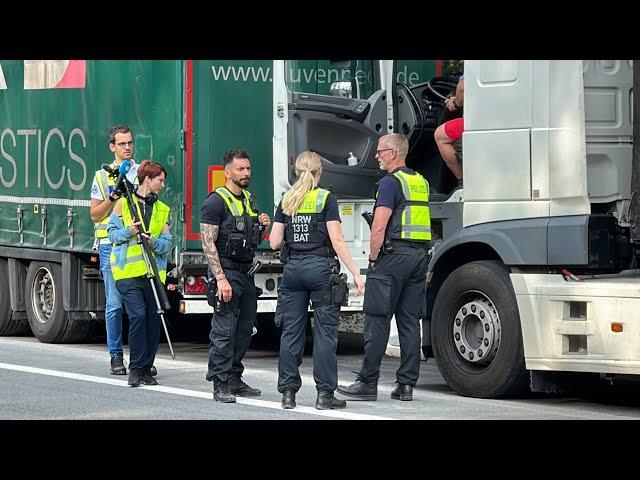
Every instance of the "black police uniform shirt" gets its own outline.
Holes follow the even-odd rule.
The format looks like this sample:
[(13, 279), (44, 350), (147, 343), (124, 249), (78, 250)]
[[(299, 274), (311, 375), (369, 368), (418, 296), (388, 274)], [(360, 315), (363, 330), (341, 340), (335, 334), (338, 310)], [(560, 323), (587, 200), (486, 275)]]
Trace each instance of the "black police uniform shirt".
[[(225, 218), (226, 212), (226, 204), (220, 195), (216, 194), (211, 194), (206, 199), (201, 209), (201, 223), (219, 226)], [(245, 199), (244, 194), (236, 195), (231, 192), (234, 197), (245, 205)]]
[[(336, 221), (341, 222), (337, 200), (333, 193), (329, 192), (323, 211), (325, 216), (325, 222), (332, 221)], [(275, 213), (274, 222), (285, 224), (286, 222), (285, 215), (282, 209), (282, 202), (280, 202)], [(308, 250), (314, 246), (290, 242), (289, 247), (295, 250)]]

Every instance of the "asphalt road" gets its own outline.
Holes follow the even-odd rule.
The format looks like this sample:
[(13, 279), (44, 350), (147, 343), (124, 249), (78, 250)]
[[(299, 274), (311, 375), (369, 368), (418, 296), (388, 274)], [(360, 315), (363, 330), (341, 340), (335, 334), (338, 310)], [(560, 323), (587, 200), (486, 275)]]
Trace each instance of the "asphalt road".
[[(605, 384), (575, 396), (530, 395), (524, 398), (501, 400), (472, 399), (459, 396), (446, 385), (432, 359), (421, 364), (421, 371), (413, 402), (401, 402), (390, 399), (400, 359), (385, 357), (383, 362), (377, 402), (348, 401), (346, 410), (320, 411), (314, 408), (316, 392), (313, 380), (311, 355), (305, 355), (301, 369), (303, 386), (297, 396), (298, 408), (284, 411), (280, 407), (281, 397), (276, 388), (278, 355), (272, 343), (256, 341), (246, 357), (244, 381), (262, 390), (262, 396), (254, 399), (238, 398), (237, 404), (220, 404), (212, 400), (212, 385), (205, 380), (208, 355), (208, 345), (201, 333), (195, 341), (174, 341), (176, 359), (172, 360), (166, 343), (162, 343), (156, 360), (159, 386), (127, 387), (127, 376), (114, 376), (109, 373), (109, 358), (103, 343), (64, 345), (43, 344), (30, 337), (0, 337), (0, 420), (44, 419), (85, 420), (89, 419), (162, 420), (240, 419), (251, 420), (348, 419), (352, 420), (415, 419), (469, 420), (473, 419), (548, 420), (624, 420), (640, 418), (639, 386), (633, 384), (615, 388)], [(342, 384), (351, 383), (362, 360), (361, 338), (356, 335), (342, 336), (339, 351), (339, 379)], [(129, 355), (125, 346), (125, 361)]]

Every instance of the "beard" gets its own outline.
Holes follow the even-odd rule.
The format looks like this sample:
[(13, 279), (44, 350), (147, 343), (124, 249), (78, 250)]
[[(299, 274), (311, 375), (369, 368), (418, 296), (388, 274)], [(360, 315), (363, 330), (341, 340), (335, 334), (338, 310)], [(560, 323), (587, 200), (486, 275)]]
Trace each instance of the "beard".
[(238, 186), (242, 188), (246, 188), (248, 187), (250, 183), (250, 179), (248, 178), (244, 178), (246, 179), (242, 179), (238, 180), (232, 179), (232, 182), (236, 184)]
[(379, 163), (379, 169), (385, 171), (387, 171), (387, 167), (381, 163)]

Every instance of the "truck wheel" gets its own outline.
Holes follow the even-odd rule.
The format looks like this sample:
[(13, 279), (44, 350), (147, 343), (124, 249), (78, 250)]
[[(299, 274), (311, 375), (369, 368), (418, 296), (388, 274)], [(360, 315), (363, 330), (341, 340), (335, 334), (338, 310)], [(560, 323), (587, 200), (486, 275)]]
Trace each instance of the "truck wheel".
[(34, 335), (43, 343), (69, 343), (86, 341), (91, 335), (94, 325), (92, 321), (77, 319), (70, 319), (68, 313), (63, 309), (61, 265), (45, 262), (31, 262), (26, 277), (26, 307), (28, 320)]
[(13, 316), (10, 303), (10, 298), (8, 267), (8, 263), (6, 259), (0, 259), (0, 336), (12, 336), (25, 335), (30, 333), (29, 326), (25, 321), (13, 319)]
[(491, 398), (519, 394), (528, 387), (528, 376), (525, 367), (520, 319), (516, 300), (509, 276), (504, 266), (498, 261), (475, 261), (460, 267), (448, 276), (437, 295), (432, 316), (432, 336), (434, 355), (441, 374), (449, 386), (461, 395), (480, 398)]

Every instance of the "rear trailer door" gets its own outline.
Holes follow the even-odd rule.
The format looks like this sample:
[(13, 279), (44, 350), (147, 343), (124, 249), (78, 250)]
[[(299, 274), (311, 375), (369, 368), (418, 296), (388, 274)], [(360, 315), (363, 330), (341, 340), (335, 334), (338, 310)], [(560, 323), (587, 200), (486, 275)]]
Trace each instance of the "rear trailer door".
[[(201, 208), (209, 193), (225, 183), (222, 171), (222, 158), (224, 153), (232, 149), (245, 149), (251, 161), (252, 178), (248, 189), (257, 197), (261, 211), (273, 216), (272, 153), (273, 122), (272, 117), (272, 60), (200, 60), (186, 62), (186, 167), (185, 190), (186, 249), (201, 251), (200, 230)], [(268, 242), (263, 242), (261, 248), (268, 248)]]

